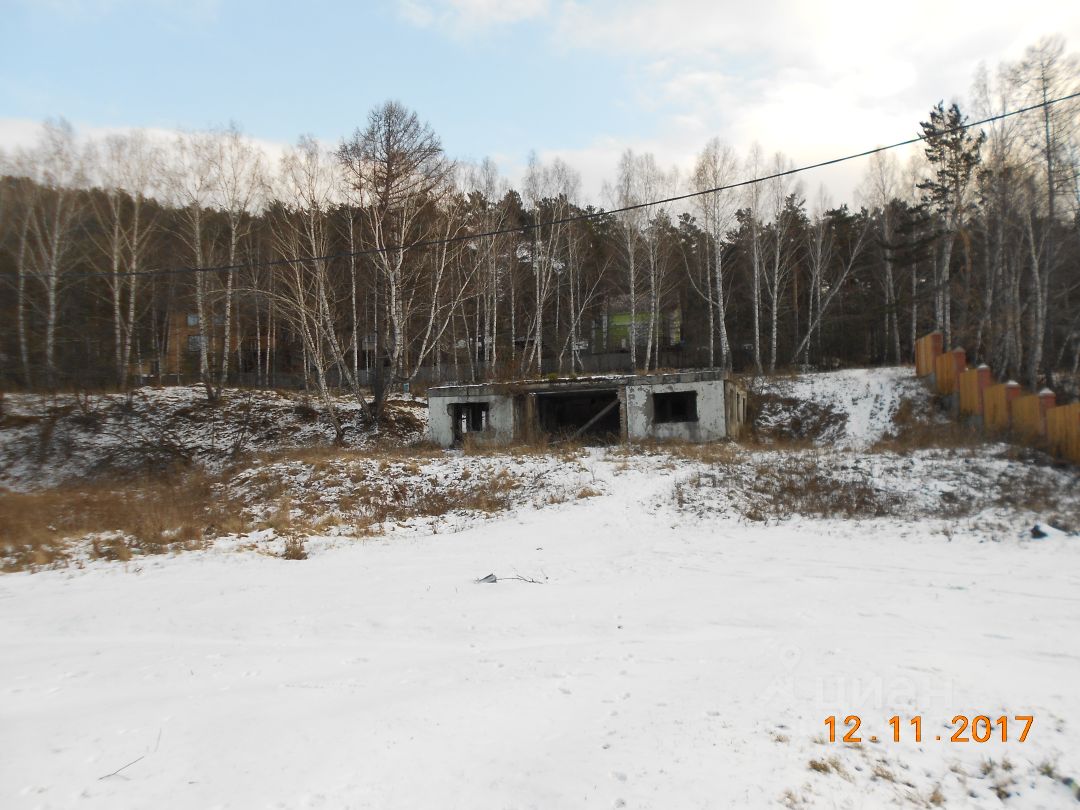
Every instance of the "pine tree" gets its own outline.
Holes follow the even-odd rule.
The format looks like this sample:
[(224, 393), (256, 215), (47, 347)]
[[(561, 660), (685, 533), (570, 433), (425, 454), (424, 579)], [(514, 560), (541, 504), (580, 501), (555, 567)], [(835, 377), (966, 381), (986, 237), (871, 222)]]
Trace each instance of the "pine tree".
[(966, 119), (955, 102), (946, 110), (942, 101), (931, 110), (929, 121), (921, 122), (925, 144), (925, 153), (933, 174), (917, 186), (923, 191), (923, 204), (937, 220), (938, 234), (941, 240), (935, 277), (935, 326), (943, 331), (946, 346), (951, 345), (950, 263), (955, 237), (964, 219), (975, 169), (980, 161), (980, 151), (986, 135), (980, 132), (976, 137), (965, 127)]

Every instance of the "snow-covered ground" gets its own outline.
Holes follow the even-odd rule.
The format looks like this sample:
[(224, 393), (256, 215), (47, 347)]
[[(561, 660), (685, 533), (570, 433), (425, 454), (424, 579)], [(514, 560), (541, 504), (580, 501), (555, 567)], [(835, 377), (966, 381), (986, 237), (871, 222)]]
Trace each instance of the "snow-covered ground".
[[(789, 381), (813, 389), (844, 418), (836, 447), (789, 450), (732, 446), (698, 454), (691, 449), (629, 454), (616, 450), (554, 456), (426, 457), (399, 474), (391, 460), (382, 473), (449, 484), (482, 469), (528, 482), (503, 513), (413, 521), (363, 539), (338, 532), (309, 541), (306, 561), (273, 557), (266, 538), (223, 540), (202, 551), (0, 577), (0, 807), (443, 808), (653, 807), (1075, 807), (1078, 801), (1063, 779), (1080, 777), (1080, 546), (1076, 473), (1014, 458), (1004, 445), (897, 453), (865, 450), (890, 429), (893, 381), (915, 397), (899, 372)], [(1009, 742), (950, 742), (955, 715), (1009, 717)], [(861, 717), (861, 744), (829, 743), (825, 719)], [(820, 518), (807, 500), (850, 507), (853, 519)], [(311, 483), (308, 465), (281, 462), (299, 492)], [(247, 472), (234, 485), (238, 509), (257, 500)], [(775, 470), (812, 470), (807, 479), (770, 478)], [(1017, 741), (1023, 714), (1035, 717), (1026, 742)], [(904, 740), (895, 744), (888, 719), (901, 717)], [(914, 716), (922, 717), (922, 743), (910, 739)], [(327, 509), (343, 494), (330, 488)]]

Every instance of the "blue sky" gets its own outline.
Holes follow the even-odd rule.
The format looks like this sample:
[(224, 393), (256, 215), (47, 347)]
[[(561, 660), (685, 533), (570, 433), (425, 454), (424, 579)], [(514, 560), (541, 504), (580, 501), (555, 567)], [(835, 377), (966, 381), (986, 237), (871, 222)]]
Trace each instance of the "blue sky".
[[(912, 2), (882, 18), (863, 2), (801, 3), (785, 0), (729, 5), (709, 0), (567, 2), (556, 0), (395, 0), (365, 4), (314, 0), (302, 4), (227, 0), (0, 0), (4, 32), (0, 61), (0, 147), (12, 147), (32, 136), (34, 123), (61, 114), (82, 130), (199, 128), (236, 121), (254, 138), (283, 145), (308, 132), (331, 145), (363, 123), (369, 108), (387, 98), (398, 98), (431, 123), (452, 156), (468, 159), (492, 156), (513, 179), (532, 148), (544, 158), (560, 155), (583, 174), (585, 194), (594, 198), (623, 148), (654, 151), (661, 163), (686, 167), (707, 139), (716, 134), (744, 153), (752, 141), (759, 140), (767, 153), (780, 149), (801, 163), (909, 136), (932, 103), (966, 94), (976, 63), (1014, 59), (1041, 34), (1061, 33), (1074, 51), (1080, 47), (1080, 4), (1034, 0), (1023, 4)], [(821, 177), (844, 191), (852, 182), (849, 174)]]
[(190, 2), (97, 2), (7, 3), (5, 47), (0, 53), (0, 116), (34, 121), (61, 114), (77, 124), (103, 128), (127, 126), (200, 128), (237, 120), (252, 136), (289, 143), (305, 132), (332, 143), (363, 123), (369, 108), (386, 98), (398, 98), (427, 118), (453, 154), (476, 158), (495, 153), (524, 157), (530, 148), (586, 146), (592, 133), (614, 126), (623, 131), (647, 131), (650, 117), (621, 102), (625, 95), (623, 75), (608, 59), (586, 51), (553, 49), (548, 25), (519, 23), (475, 33), (413, 23), (396, 3), (350, 4), (322, 0), (291, 9), (284, 3), (194, 1)]

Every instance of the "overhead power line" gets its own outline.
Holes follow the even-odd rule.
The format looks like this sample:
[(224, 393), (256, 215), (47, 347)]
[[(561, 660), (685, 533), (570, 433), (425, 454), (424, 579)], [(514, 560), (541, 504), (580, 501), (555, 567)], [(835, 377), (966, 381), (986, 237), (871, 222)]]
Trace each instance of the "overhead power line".
[[(68, 277), (150, 276), (195, 273), (227, 272), (258, 267), (285, 266), (317, 261), (329, 261), (390, 252), (412, 250), (504, 235), (525, 233), (547, 227), (600, 218), (626, 212), (650, 208), (735, 189), (838, 164), (924, 141), (926, 136), (920, 135), (908, 139), (850, 154), (712, 188), (690, 192), (612, 209), (587, 212), (525, 225), (430, 240), (422, 240), (402, 245), (394, 245), (302, 258), (286, 258), (202, 267), (183, 266), (119, 272), (103, 271), (87, 271), (63, 274)], [(1071, 94), (984, 118), (944, 130), (940, 134), (950, 134), (981, 126), (1074, 99), (1080, 98), (1080, 91)]]

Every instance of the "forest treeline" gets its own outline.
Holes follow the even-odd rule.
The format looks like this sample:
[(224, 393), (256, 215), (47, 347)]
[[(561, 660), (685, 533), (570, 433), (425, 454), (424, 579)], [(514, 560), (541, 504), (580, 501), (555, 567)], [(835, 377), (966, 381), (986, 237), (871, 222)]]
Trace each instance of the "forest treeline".
[(508, 186), (491, 161), (466, 166), (447, 157), (435, 132), (402, 103), (385, 102), (333, 150), (305, 136), (275, 163), (237, 128), (181, 134), (169, 142), (138, 131), (86, 143), (63, 121), (45, 123), (36, 146), (7, 156), (0, 170), (0, 382), (5, 388), (126, 387), (141, 382), (200, 382), (212, 400), (228, 385), (305, 385), (329, 403), (331, 390), (351, 390), (376, 419), (387, 391), (411, 381), (506, 379), (530, 375), (673, 367), (713, 367), (759, 373), (783, 367), (906, 362), (916, 337), (935, 328), (975, 361), (1032, 385), (1054, 385), (1057, 370), (1077, 371), (1080, 353), (1080, 105), (1075, 99), (968, 129), (964, 123), (1065, 96), (1080, 90), (1080, 67), (1061, 39), (1049, 38), (1029, 48), (1022, 60), (979, 71), (965, 105), (938, 103), (920, 124), (921, 150), (903, 165), (888, 151), (869, 157), (855, 204), (834, 205), (823, 188), (808, 194), (803, 173), (645, 208), (633, 205), (786, 171), (792, 162), (753, 145), (744, 156), (714, 138), (685, 177), (659, 166), (653, 155), (625, 152), (602, 197), (591, 206), (581, 199), (580, 178), (570, 165), (531, 158), (519, 189)]

